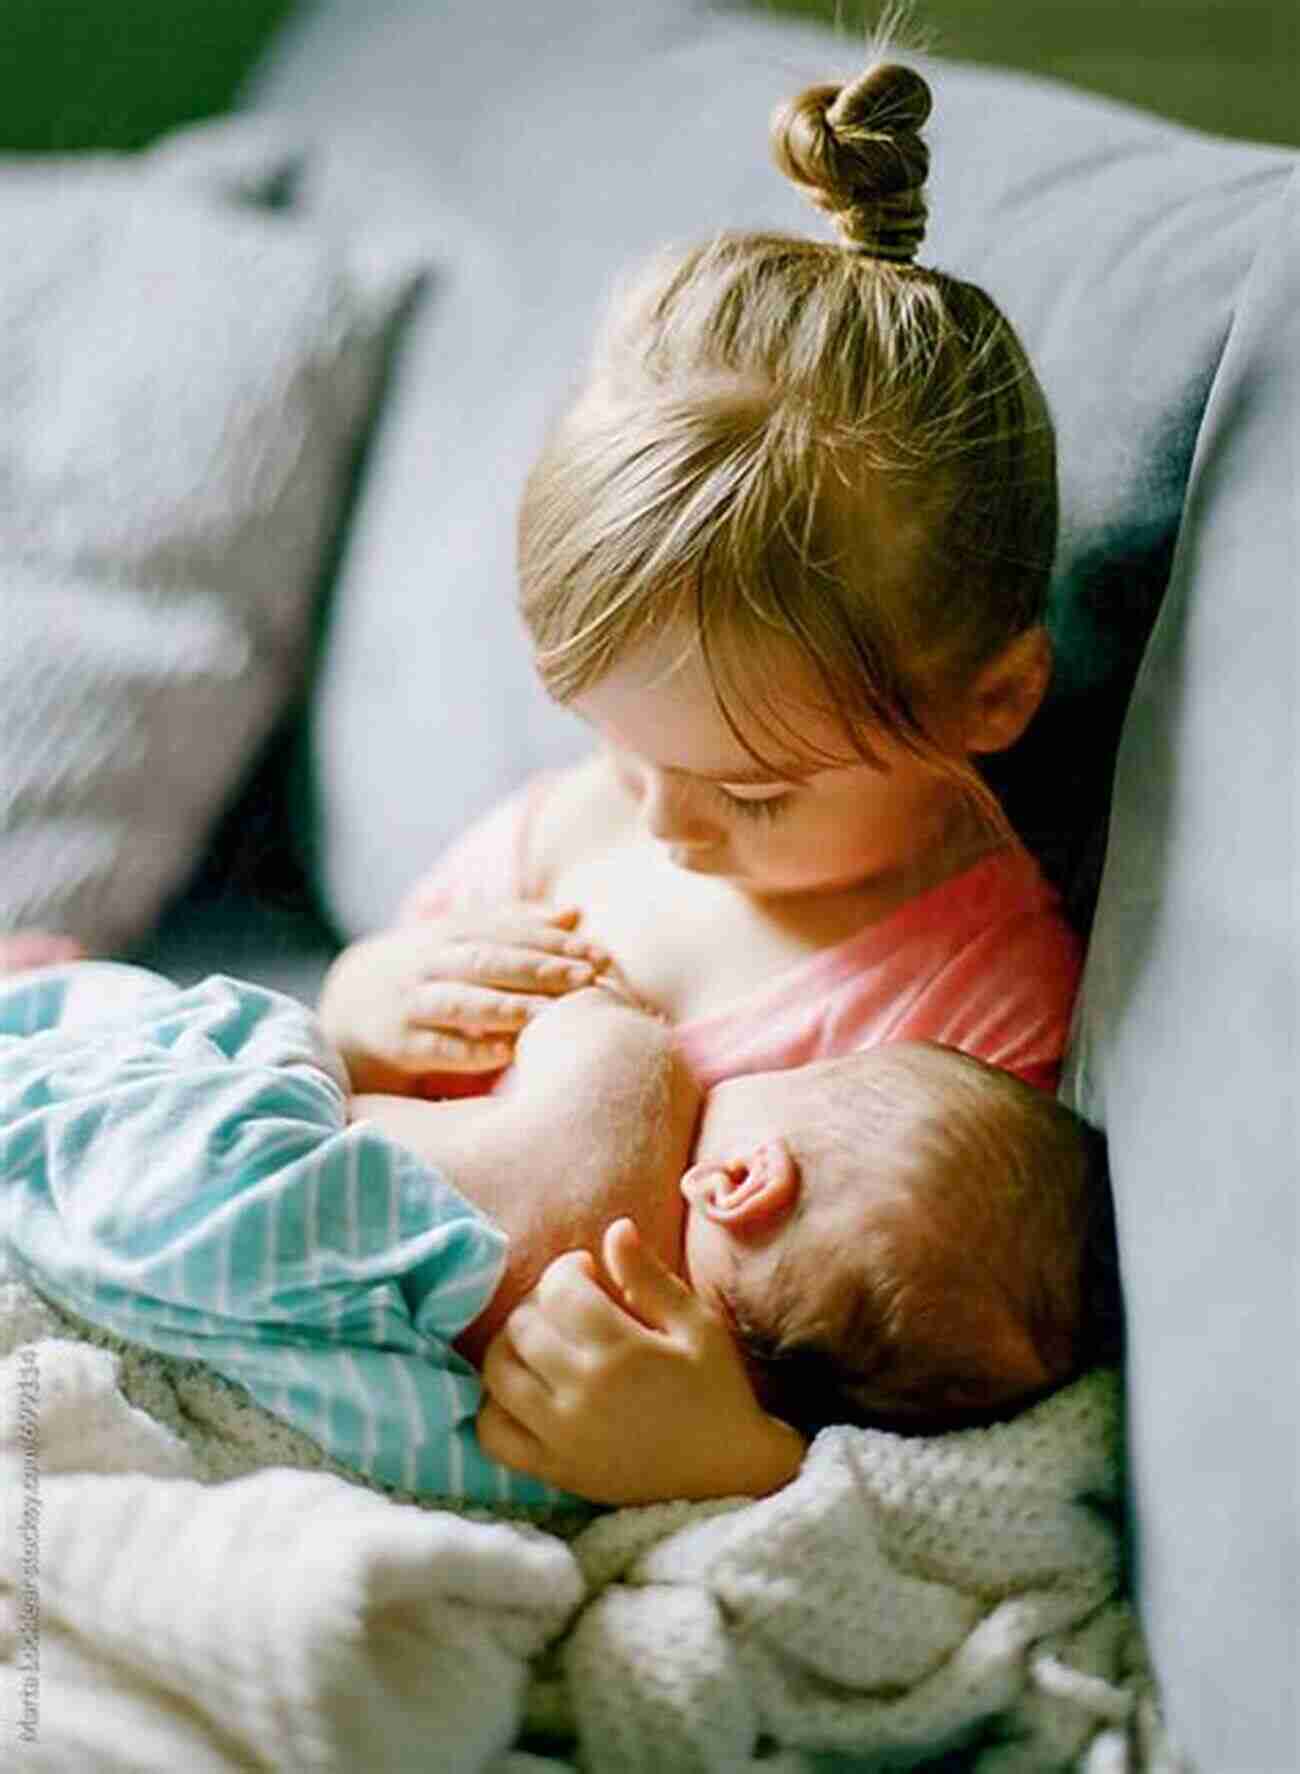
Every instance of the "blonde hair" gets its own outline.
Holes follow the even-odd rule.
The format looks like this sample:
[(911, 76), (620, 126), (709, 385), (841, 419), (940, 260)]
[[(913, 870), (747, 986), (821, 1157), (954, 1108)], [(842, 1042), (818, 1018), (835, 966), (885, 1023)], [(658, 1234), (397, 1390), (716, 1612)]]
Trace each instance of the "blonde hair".
[[(818, 1119), (824, 1132), (871, 1168), (861, 1236), (817, 1300), (789, 1281), (779, 1262), (756, 1300), (730, 1300), (739, 1336), (769, 1408), (811, 1434), (830, 1421), (932, 1429), (988, 1420), (1026, 1402), (1026, 1393), (962, 1337), (966, 1302), (994, 1301), (1023, 1333), (1047, 1379), (1033, 1393), (1061, 1384), (1090, 1365), (1119, 1359), (1122, 1317), (1113, 1216), (1103, 1137), (1051, 1095), (962, 1052), (927, 1043), (902, 1043), (843, 1058), (827, 1069)], [(876, 1213), (876, 1203), (891, 1192), (910, 1207), (904, 1224)]]
[[(668, 631), (701, 651), (730, 730), (758, 762), (773, 767), (873, 760), (872, 737), (884, 734), (966, 783), (978, 804), (993, 802), (966, 758), (952, 758), (934, 738), (935, 715), (1016, 636), (1042, 619), (1058, 514), (1054, 442), (1045, 400), (1013, 328), (982, 289), (908, 260), (923, 234), (928, 153), (918, 132), (931, 107), (927, 83), (911, 69), (883, 64), (843, 87), (814, 86), (777, 110), (770, 127), (777, 165), (836, 223), (842, 245), (769, 233), (732, 233), (656, 261), (615, 307), (587, 384), (552, 434), (526, 482), (519, 523), (520, 604), (544, 685), (562, 703), (592, 687), (624, 653)], [(792, 645), (844, 735), (847, 754), (814, 750), (780, 698)]]

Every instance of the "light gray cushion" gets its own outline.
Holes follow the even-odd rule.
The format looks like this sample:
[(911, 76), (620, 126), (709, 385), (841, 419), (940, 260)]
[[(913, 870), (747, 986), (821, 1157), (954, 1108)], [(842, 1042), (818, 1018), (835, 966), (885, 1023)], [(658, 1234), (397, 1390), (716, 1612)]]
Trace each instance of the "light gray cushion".
[(1296, 1766), (1300, 1637), (1300, 1411), (1297, 1217), (1300, 1186), (1300, 487), (1297, 483), (1297, 415), (1300, 411), (1300, 175), (1267, 207), (1258, 255), (1240, 295), (1198, 442), (1170, 589), (1132, 700), (1116, 780), (1109, 847), (1066, 1092), (1109, 1131), (1129, 1324), (1130, 1433), (1139, 1596), (1172, 1717), (1203, 1774), (1269, 1774)]
[[(315, 593), (355, 447), (376, 397), (388, 331), (416, 275), (411, 260), (337, 248), (302, 224), (223, 199), (220, 190), (251, 191), (253, 159), (210, 161), (202, 146), (175, 144), (156, 159), (68, 158), (0, 172), (0, 626), (0, 929), (42, 924), (70, 932), (100, 951), (138, 938), (200, 857), (204, 838), (269, 728), (300, 685)], [(269, 178), (280, 165), (264, 139), (255, 160)]]
[[(446, 9), (390, 0), (364, 15), (336, 1), (317, 8), (266, 68), (254, 94), (265, 114), (317, 129), (322, 150), (305, 177), (304, 197), (337, 226), (376, 216), (429, 230), (445, 268), (438, 295), (409, 338), (344, 562), (314, 718), (320, 885), (339, 925), (353, 933), (388, 919), (402, 889), (463, 822), (535, 766), (573, 755), (585, 741), (575, 724), (542, 701), (513, 613), (513, 523), (521, 482), (546, 427), (572, 387), (615, 274), (659, 244), (753, 224), (817, 233), (821, 222), (767, 162), (766, 123), (772, 104), (808, 81), (855, 70), (862, 51), (856, 38), (746, 16), (713, 16), (680, 0), (558, 0), (540, 11), (502, 0)], [(935, 95), (928, 259), (985, 282), (1021, 329), (1043, 373), (1060, 434), (1065, 532), (1052, 599), (1060, 665), (1052, 702), (1028, 742), (996, 771), (1015, 817), (1064, 879), (1103, 808), (1124, 699), (1165, 580), (1196, 427), (1261, 217), (1294, 157), (1208, 138), (1046, 82), (928, 62)]]

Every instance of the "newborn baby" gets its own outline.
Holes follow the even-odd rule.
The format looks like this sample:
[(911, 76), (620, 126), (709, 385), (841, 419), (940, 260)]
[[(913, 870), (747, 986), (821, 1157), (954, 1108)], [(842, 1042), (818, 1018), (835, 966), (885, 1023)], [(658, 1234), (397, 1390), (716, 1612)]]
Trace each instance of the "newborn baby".
[[(910, 1042), (716, 1084), (704, 1098), (690, 1162), (676, 1189), (646, 1192), (638, 1169), (627, 1211), (643, 1202), (642, 1240), (624, 1223), (599, 1234), (616, 1204), (607, 1197), (570, 1223), (570, 1242), (604, 1257), (604, 1274), (589, 1257), (561, 1258), (514, 1310), (508, 1283), (469, 1336), (475, 1344), (505, 1325), (487, 1348), (483, 1371), (491, 1395), (479, 1432), (499, 1458), (589, 1494), (627, 1502), (669, 1495), (759, 1494), (794, 1476), (808, 1436), (833, 1421), (936, 1432), (1001, 1417), (1096, 1362), (1117, 1357), (1118, 1291), (1102, 1139), (1050, 1096), (955, 1050)], [(634, 1012), (604, 1007), (603, 1059), (587, 1069), (600, 1084), (585, 1102), (591, 1135), (619, 1118), (603, 1093), (618, 1042), (651, 1043), (641, 1064), (673, 1065), (667, 1036)], [(586, 991), (546, 1012), (520, 1039), (519, 1060), (531, 1072), (568, 1048), (601, 995)], [(738, 1382), (737, 1349), (765, 1415)], [(401, 1105), (413, 1118), (430, 1105)]]
[[(705, 1187), (740, 1191), (731, 1229), (761, 1203), (768, 1210), (764, 1240), (716, 1288), (779, 1416), (812, 1429), (835, 1420), (937, 1430), (998, 1415), (1116, 1352), (1117, 1298), (1113, 1232), (1102, 1139), (1054, 1098), (954, 1049), (902, 1042), (780, 1073), (738, 1078), (715, 1087), (705, 1107), (694, 1168), (681, 1184), (688, 1198)], [(688, 1271), (696, 1288), (707, 1288), (727, 1256), (707, 1215), (687, 1225)], [(769, 1143), (721, 1172), (708, 1161), (748, 1148), (765, 1132)]]
[(1102, 1201), (1092, 1135), (1048, 1097), (941, 1048), (897, 1047), (717, 1086), (703, 1104), (663, 1025), (598, 988), (560, 999), (521, 1034), (508, 1088), (485, 1100), (441, 1103), (346, 1095), (340, 1068), (301, 1005), (223, 978), (183, 991), (139, 971), (92, 963), (28, 976), (0, 990), (0, 1120), (8, 1245), (33, 1286), (82, 1318), (162, 1351), (201, 1357), (365, 1475), (410, 1489), (504, 1501), (571, 1493), (615, 1503), (688, 1495), (762, 1494), (795, 1474), (807, 1434), (828, 1420), (958, 1423), (1006, 1409), (1066, 1378), (1087, 1359), (1085, 1294)]

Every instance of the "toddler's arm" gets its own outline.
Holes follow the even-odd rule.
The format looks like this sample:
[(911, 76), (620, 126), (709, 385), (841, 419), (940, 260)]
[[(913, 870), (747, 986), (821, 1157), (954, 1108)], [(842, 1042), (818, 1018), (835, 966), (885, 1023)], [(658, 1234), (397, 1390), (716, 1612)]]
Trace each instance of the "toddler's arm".
[(508, 1085), (491, 1095), (456, 1101), (439, 1101), (382, 1090), (361, 1090), (351, 1100), (348, 1119), (371, 1121), (429, 1163), (443, 1169), (485, 1208), (504, 1194), (517, 1195), (517, 1176), (527, 1173), (531, 1191), (552, 1200), (560, 1188), (596, 1212), (600, 1203), (608, 1209), (601, 1228), (615, 1214), (614, 1201), (650, 1210), (649, 1193), (669, 1194), (685, 1166), (700, 1102), (699, 1086), (674, 1051), (666, 1025), (613, 988), (572, 989), (563, 999), (545, 999), (545, 1013), (535, 1015), (518, 1036)]
[(363, 1095), (354, 1100), (353, 1117), (370, 1119), (431, 1164), (506, 1231), (509, 1242), (508, 1271), (490, 1309), (461, 1340), (462, 1354), (479, 1361), (496, 1329), (559, 1252), (577, 1247), (595, 1251), (610, 1220), (635, 1212), (651, 1248), (675, 1262), (679, 1254), (683, 1206), (676, 1186), (688, 1160), (700, 1098), (699, 1086), (677, 1053), (665, 1024), (599, 988), (578, 992), (551, 1003), (519, 1037), (516, 1063), (501, 1091), (472, 1102), (429, 1102), (384, 1095)]
[[(652, 1248), (676, 1260), (684, 1208), (677, 1185), (688, 1162), (701, 1100), (700, 1086), (675, 1048), (668, 1025), (601, 986), (570, 993), (530, 1021), (517, 1040), (515, 1063), (496, 1100), (508, 1117), (516, 1158), (493, 1182), (492, 1210), (513, 1233), (530, 1240), (529, 1287), (556, 1254), (576, 1246), (595, 1251), (608, 1224), (621, 1216), (634, 1214)], [(522, 1227), (506, 1219), (519, 1195), (522, 1175), (536, 1216)]]

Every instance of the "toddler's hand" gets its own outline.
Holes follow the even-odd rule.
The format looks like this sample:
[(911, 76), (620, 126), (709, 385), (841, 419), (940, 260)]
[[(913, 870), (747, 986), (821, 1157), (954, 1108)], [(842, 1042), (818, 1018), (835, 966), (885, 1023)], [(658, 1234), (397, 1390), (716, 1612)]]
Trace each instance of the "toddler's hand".
[(602, 1252), (610, 1292), (597, 1279), (597, 1266), (588, 1252), (570, 1252), (553, 1261), (489, 1346), (481, 1372), (487, 1396), (476, 1423), (481, 1444), (490, 1456), (594, 1502), (621, 1505), (685, 1498), (767, 1494), (796, 1476), (805, 1448), (796, 1432), (766, 1415), (754, 1395), (742, 1357), (727, 1326), (643, 1245), (632, 1222), (624, 1218), (607, 1229)]
[(516, 1037), (538, 1011), (558, 996), (591, 985), (609, 959), (602, 950), (574, 934), (576, 910), (545, 911), (521, 904), (390, 929), (352, 945), (333, 964), (321, 995), (320, 1014), (327, 1034), (341, 1052), (356, 1090), (399, 1090), (414, 1077), (432, 1072), (473, 1074), (498, 1070), (512, 1060)]
[[(580, 1005), (598, 1009), (609, 1004), (611, 1000), (629, 1009), (637, 1011), (661, 1023), (667, 1020), (663, 1012), (633, 986), (618, 963), (602, 951), (604, 957), (589, 985), (591, 989), (577, 988), (563, 999), (566, 1010)], [(561, 1001), (558, 997), (551, 1000), (548, 1010), (558, 1008)]]
[(595, 988), (608, 994), (629, 1007), (653, 1017), (662, 1022), (666, 1019), (663, 1012), (634, 988), (617, 962), (610, 957), (600, 970), (593, 983)]

